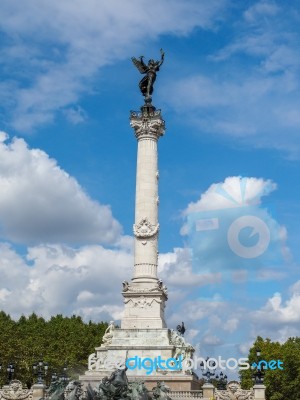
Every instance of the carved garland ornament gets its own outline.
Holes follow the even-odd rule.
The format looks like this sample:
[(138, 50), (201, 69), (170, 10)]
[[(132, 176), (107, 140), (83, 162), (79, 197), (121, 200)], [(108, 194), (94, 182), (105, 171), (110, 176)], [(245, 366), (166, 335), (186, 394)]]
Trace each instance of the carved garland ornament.
[(245, 390), (241, 389), (239, 382), (235, 381), (232, 381), (227, 384), (227, 389), (225, 390), (216, 390), (215, 396), (216, 400), (254, 400), (254, 393), (253, 389), (251, 390)]
[(134, 235), (138, 238), (149, 238), (157, 234), (159, 230), (159, 224), (155, 225), (151, 224), (147, 217), (143, 218), (142, 218), (140, 222), (136, 225), (136, 224), (133, 225), (133, 229)]
[(0, 392), (0, 399), (7, 400), (26, 400), (24, 399), (32, 400), (33, 395), (33, 391), (28, 389), (23, 389), (22, 383), (18, 380), (12, 380), (7, 388), (3, 388)]

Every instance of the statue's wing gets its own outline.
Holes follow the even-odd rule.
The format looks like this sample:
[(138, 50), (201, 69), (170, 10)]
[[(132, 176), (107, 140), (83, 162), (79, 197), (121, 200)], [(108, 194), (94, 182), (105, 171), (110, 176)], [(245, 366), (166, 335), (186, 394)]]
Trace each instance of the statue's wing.
[(147, 66), (144, 64), (145, 63), (141, 61), (134, 57), (132, 57), (132, 61), (139, 71), (139, 72), (143, 74), (147, 72)]

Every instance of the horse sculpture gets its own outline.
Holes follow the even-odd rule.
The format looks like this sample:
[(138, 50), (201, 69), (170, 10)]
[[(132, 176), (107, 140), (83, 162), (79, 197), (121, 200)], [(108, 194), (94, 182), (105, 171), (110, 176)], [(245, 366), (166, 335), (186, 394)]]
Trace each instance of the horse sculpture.
[(45, 398), (47, 398), (47, 400), (64, 400), (64, 393), (67, 383), (67, 382), (60, 380), (53, 380), (50, 385), (46, 392)]
[(84, 395), (83, 394), (82, 386), (81, 382), (75, 380), (68, 383), (64, 391), (64, 399), (67, 400), (83, 400)]
[(126, 374), (126, 369), (119, 369), (111, 373), (111, 377), (104, 377), (99, 385), (98, 389), (92, 388), (90, 384), (87, 387), (86, 396), (88, 400), (128, 400), (128, 396), (130, 399), (129, 391), (128, 382)]
[(170, 388), (163, 382), (158, 381), (157, 384), (157, 386), (153, 388), (153, 398), (156, 400), (171, 400), (171, 399), (168, 395), (169, 390), (170, 392)]
[(143, 381), (134, 381), (136, 382), (132, 382), (129, 384), (127, 397), (128, 397), (132, 400), (150, 400), (150, 395), (149, 397), (148, 391), (145, 386)]

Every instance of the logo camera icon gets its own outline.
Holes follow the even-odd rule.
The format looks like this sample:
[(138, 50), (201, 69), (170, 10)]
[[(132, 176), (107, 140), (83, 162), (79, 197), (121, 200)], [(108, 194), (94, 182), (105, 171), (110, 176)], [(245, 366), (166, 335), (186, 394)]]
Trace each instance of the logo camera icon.
[[(244, 258), (256, 258), (263, 254), (267, 249), (269, 245), (270, 241), (270, 232), (268, 227), (264, 221), (260, 218), (252, 215), (246, 215), (238, 218), (233, 221), (228, 230), (227, 236), (227, 240), (230, 247), (233, 252), (237, 255)], [(258, 235), (258, 239), (254, 245), (247, 246), (241, 243), (240, 238), (240, 232), (245, 228), (251, 228), (252, 232), (250, 233), (249, 237), (253, 237), (254, 235)]]

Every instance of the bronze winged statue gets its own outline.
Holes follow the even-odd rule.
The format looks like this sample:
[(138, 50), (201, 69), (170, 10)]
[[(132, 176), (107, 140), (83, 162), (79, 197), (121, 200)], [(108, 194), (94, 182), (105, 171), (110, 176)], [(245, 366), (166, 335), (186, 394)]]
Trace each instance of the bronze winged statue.
[(140, 56), (139, 59), (132, 57), (132, 61), (139, 71), (139, 72), (143, 74), (147, 74), (140, 80), (139, 85), (140, 89), (144, 97), (146, 102), (151, 102), (151, 96), (153, 92), (153, 86), (156, 79), (156, 74), (159, 70), (160, 66), (164, 63), (164, 57), (165, 53), (164, 53), (163, 49), (160, 49), (161, 55), (161, 60), (157, 61), (150, 59), (146, 65), (144, 61), (144, 56)]

